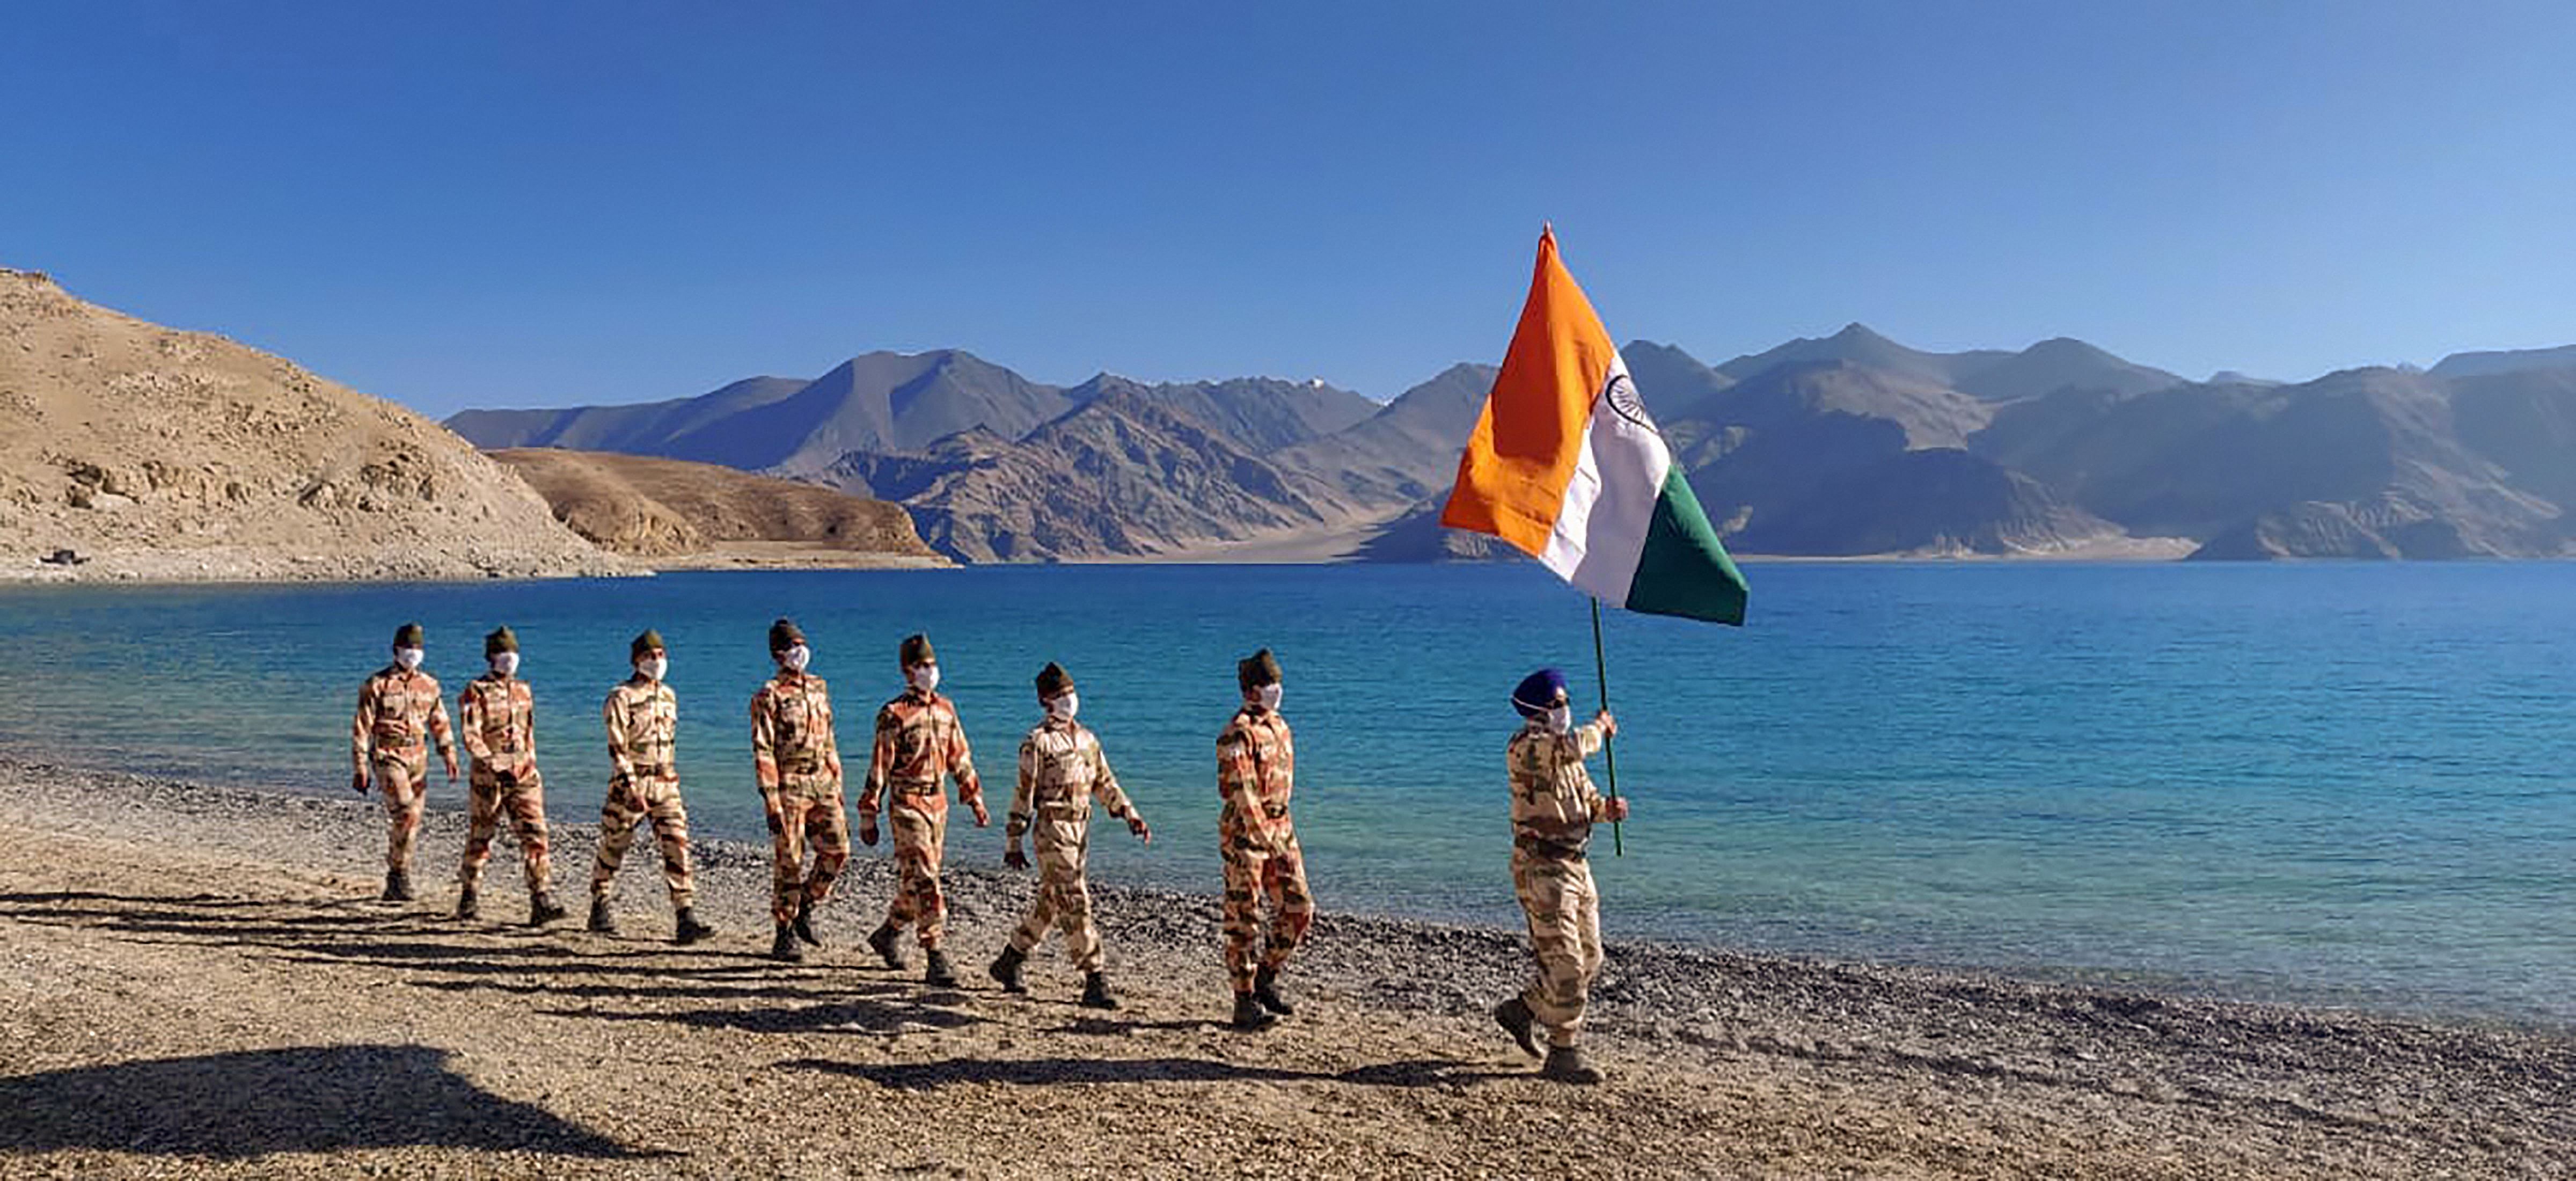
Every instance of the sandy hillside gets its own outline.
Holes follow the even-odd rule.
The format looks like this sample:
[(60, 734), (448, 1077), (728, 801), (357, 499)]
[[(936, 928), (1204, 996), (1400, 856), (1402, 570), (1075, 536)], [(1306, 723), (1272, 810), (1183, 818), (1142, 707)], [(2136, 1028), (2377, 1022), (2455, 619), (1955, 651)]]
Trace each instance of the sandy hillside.
[(489, 456), (520, 475), (548, 501), (555, 515), (583, 537), (609, 550), (662, 565), (832, 565), (946, 564), (920, 539), (903, 507), (815, 485), (755, 475), (713, 464), (614, 453), (520, 447), (491, 452)]
[[(555, 521), (543, 499), (511, 473), (441, 427), (401, 407), (315, 376), (290, 362), (217, 336), (164, 328), (76, 299), (42, 274), (0, 269), (0, 577), (274, 579), (455, 578), (618, 572), (630, 568)], [(69, 569), (37, 563), (58, 548), (74, 549), (92, 561)]]

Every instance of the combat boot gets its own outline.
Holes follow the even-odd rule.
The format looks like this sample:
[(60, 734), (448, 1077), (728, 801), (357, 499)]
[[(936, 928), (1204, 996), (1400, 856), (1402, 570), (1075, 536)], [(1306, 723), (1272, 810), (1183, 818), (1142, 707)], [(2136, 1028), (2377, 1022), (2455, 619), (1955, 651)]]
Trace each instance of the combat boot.
[(880, 926), (867, 937), (866, 942), (877, 954), (887, 968), (899, 970), (907, 966), (897, 942), (898, 930), (889, 924)]
[(1259, 1005), (1277, 1015), (1285, 1016), (1294, 1014), (1294, 1008), (1277, 989), (1277, 976), (1276, 969), (1265, 967), (1258, 970), (1252, 995)]
[(1276, 1024), (1278, 1017), (1264, 1009), (1250, 992), (1236, 993), (1231, 1025), (1235, 1030), (1248, 1032), (1264, 1030)]
[(689, 907), (677, 908), (675, 919), (675, 931), (673, 942), (680, 945), (690, 945), (705, 941), (717, 934), (716, 930), (698, 919)]
[(776, 923), (776, 930), (772, 948), (769, 953), (770, 957), (783, 963), (798, 963), (803, 961), (804, 954), (793, 933), (791, 924), (786, 922)]
[(800, 901), (796, 915), (791, 925), (793, 935), (804, 943), (819, 949), (822, 945), (811, 924), (812, 901), (808, 899)]
[(587, 931), (605, 935), (616, 935), (618, 930), (609, 899), (602, 895), (593, 899), (587, 922)]
[(1535, 1057), (1542, 1053), (1534, 1034), (1534, 1014), (1521, 997), (1516, 996), (1496, 1006), (1491, 1013), (1502, 1028), (1511, 1035), (1526, 1054)]
[(532, 896), (528, 925), (539, 927), (564, 919), (568, 916), (568, 911), (551, 893), (541, 892)]
[(416, 894), (412, 886), (408, 870), (404, 868), (388, 869), (385, 891), (382, 900), (407, 902), (416, 900)]
[(949, 959), (941, 949), (926, 949), (925, 961), (926, 965), (924, 980), (926, 986), (937, 988), (955, 988), (960, 985)]
[(1096, 971), (1086, 974), (1085, 986), (1079, 1004), (1084, 1007), (1103, 1010), (1115, 1010), (1120, 1007), (1119, 1002), (1111, 995), (1103, 972)]
[(1540, 1077), (1569, 1084), (1586, 1085), (1598, 1084), (1604, 1080), (1604, 1073), (1587, 1062), (1580, 1049), (1574, 1046), (1551, 1046), (1539, 1073)]
[(999, 983), (1007, 993), (1018, 995), (1027, 993), (1022, 970), (1027, 957), (1021, 950), (1006, 946), (989, 967), (988, 974)]
[(461, 888), (455, 910), (454, 917), (461, 920), (470, 920), (478, 917), (479, 909), (479, 902), (476, 890), (471, 886)]

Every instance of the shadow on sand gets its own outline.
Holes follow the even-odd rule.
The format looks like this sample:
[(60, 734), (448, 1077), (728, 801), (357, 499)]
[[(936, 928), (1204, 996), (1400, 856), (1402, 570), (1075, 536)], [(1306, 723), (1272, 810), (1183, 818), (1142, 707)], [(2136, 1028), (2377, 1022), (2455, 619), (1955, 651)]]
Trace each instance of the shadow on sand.
[(599, 1159), (639, 1159), (670, 1154), (635, 1150), (533, 1106), (492, 1095), (445, 1069), (446, 1052), (418, 1045), (361, 1045), (283, 1049), (141, 1061), (0, 1079), (0, 1151), (91, 1149), (238, 1159), (277, 1153), (416, 1146), (535, 1152)]
[(1056, 1058), (1036, 1059), (953, 1059), (941, 1062), (888, 1064), (852, 1063), (810, 1058), (782, 1061), (778, 1067), (862, 1078), (893, 1090), (924, 1091), (947, 1085), (997, 1083), (1030, 1086), (1062, 1084), (1261, 1081), (1278, 1082), (1333, 1082), (1366, 1086), (1411, 1087), (1459, 1086), (1501, 1079), (1525, 1078), (1526, 1074), (1488, 1069), (1454, 1061), (1424, 1059), (1357, 1067), (1335, 1073), (1240, 1065), (1210, 1059), (1159, 1057), (1131, 1059)]

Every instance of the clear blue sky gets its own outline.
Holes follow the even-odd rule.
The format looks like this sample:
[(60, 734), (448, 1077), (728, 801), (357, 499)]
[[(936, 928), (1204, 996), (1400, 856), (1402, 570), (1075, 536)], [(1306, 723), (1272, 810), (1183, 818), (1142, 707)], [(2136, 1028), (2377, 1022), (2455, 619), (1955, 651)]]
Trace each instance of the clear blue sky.
[(225, 3), (16, 0), (0, 24), (0, 265), (52, 271), (79, 295), (155, 321), (225, 333), (424, 411), (686, 397), (753, 373), (812, 376), (860, 351), (960, 346), (1040, 380), (1314, 375), (1383, 399), (1457, 361), (1500, 357), (1545, 219), (1617, 337), (1668, 340), (1712, 361), (1859, 320), (1919, 348), (2015, 347), (2066, 334), (2196, 377), (2224, 367), (2295, 380), (2345, 366), (2576, 341), (2576, 3), (2207, 2), (1368, 3), (1214, 4)]

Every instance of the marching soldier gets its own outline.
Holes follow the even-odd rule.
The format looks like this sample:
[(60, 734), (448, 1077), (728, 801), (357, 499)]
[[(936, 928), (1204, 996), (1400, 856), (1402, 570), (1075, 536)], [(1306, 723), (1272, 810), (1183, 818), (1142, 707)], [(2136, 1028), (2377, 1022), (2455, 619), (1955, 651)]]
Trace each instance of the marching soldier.
[(694, 916), (687, 819), (675, 765), (676, 701), (665, 682), (667, 651), (657, 632), (647, 629), (629, 645), (633, 676), (613, 689), (602, 706), (613, 773), (602, 809), (588, 930), (613, 935), (617, 930), (610, 900), (614, 878), (639, 823), (650, 821), (656, 837), (666, 882), (675, 912), (675, 943), (693, 945), (717, 933)]
[(528, 683), (515, 677), (520, 658), (518, 641), (506, 625), (487, 635), (484, 646), (491, 671), (467, 684), (458, 701), (463, 744), (473, 759), (469, 779), (470, 807), (469, 833), (461, 865), (457, 918), (470, 919), (477, 916), (479, 884), (495, 836), (505, 815), (520, 847), (530, 899), (529, 925), (545, 925), (567, 915), (550, 890), (549, 831), (544, 809), (541, 777), (535, 763), (532, 691)]
[(418, 623), (405, 623), (394, 633), (392, 663), (369, 678), (359, 693), (352, 725), (353, 791), (366, 793), (371, 771), (388, 816), (387, 874), (382, 900), (411, 901), (416, 897), (409, 875), (412, 842), (422, 821), (427, 787), (427, 740), (434, 740), (451, 785), (458, 777), (458, 761), (440, 686), (434, 677), (419, 670), (423, 659), (423, 630)]
[(1531, 985), (1495, 1008), (1494, 1017), (1528, 1054), (1539, 1054), (1533, 1026), (1545, 1026), (1549, 1045), (1540, 1075), (1561, 1082), (1588, 1084), (1602, 1082), (1602, 1072), (1586, 1062), (1576, 1043), (1589, 988), (1603, 964), (1597, 895), (1585, 852), (1593, 823), (1623, 820), (1629, 812), (1625, 799), (1604, 799), (1590, 779), (1583, 762), (1617, 732), (1616, 720), (1604, 710), (1588, 725), (1573, 727), (1565, 676), (1547, 667), (1526, 677), (1513, 692), (1513, 705), (1526, 721), (1507, 746), (1514, 845), (1511, 865), (1516, 893), (1527, 917), (1535, 969)]
[(957, 979), (943, 950), (945, 904), (939, 877), (948, 805), (940, 784), (943, 775), (955, 781), (959, 802), (971, 810), (978, 828), (990, 824), (968, 743), (952, 702), (936, 692), (940, 671), (927, 636), (916, 634), (902, 641), (898, 653), (908, 688), (881, 708), (876, 720), (869, 772), (858, 806), (860, 839), (873, 847), (878, 839), (877, 814), (883, 800), (891, 814), (898, 885), (884, 922), (867, 940), (889, 968), (904, 966), (895, 941), (905, 923), (914, 923), (926, 958), (925, 983), (935, 987), (956, 987)]
[(1117, 1009), (1104, 977), (1101, 941), (1093, 925), (1085, 869), (1088, 826), (1093, 798), (1141, 840), (1151, 843), (1149, 828), (1120, 788), (1095, 735), (1076, 721), (1079, 702), (1072, 677), (1052, 661), (1036, 676), (1036, 690), (1047, 717), (1025, 737), (1019, 751), (1017, 786), (1006, 824), (1007, 866), (1024, 871), (1030, 866), (1021, 844), (1023, 835), (1034, 831), (1040, 882), (1032, 907), (988, 972), (1010, 993), (1024, 993), (1023, 964), (1052, 924), (1062, 930), (1067, 957), (1086, 977), (1080, 1004), (1096, 1009)]
[[(777, 926), (771, 956), (787, 963), (804, 958), (798, 942), (821, 947), (811, 921), (811, 911), (825, 901), (850, 852), (843, 800), (843, 766), (838, 750), (826, 682), (806, 672), (811, 653), (802, 631), (784, 617), (769, 628), (769, 650), (780, 671), (757, 691), (749, 706), (756, 777), (774, 847), (773, 917)], [(800, 845), (812, 848), (810, 871)]]
[[(1263, 1030), (1294, 1009), (1277, 988), (1278, 975), (1311, 926), (1313, 909), (1289, 806), (1295, 773), (1291, 729), (1278, 711), (1282, 693), (1280, 665), (1266, 647), (1237, 665), (1243, 704), (1218, 738), (1218, 785), (1222, 803), (1219, 831), (1225, 886), (1223, 910), (1227, 968), (1236, 996), (1231, 1024), (1241, 1030)], [(1260, 900), (1266, 895), (1273, 913), (1265, 945)]]

